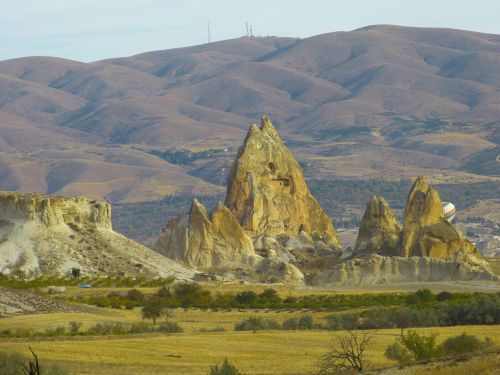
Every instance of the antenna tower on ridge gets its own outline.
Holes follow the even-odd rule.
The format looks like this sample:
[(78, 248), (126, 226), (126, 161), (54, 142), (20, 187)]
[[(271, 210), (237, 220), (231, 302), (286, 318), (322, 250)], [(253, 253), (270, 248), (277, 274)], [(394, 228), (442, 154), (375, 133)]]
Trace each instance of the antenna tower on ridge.
[(249, 37), (250, 36), (249, 31), (249, 26), (248, 22), (245, 23), (246, 27), (246, 37)]

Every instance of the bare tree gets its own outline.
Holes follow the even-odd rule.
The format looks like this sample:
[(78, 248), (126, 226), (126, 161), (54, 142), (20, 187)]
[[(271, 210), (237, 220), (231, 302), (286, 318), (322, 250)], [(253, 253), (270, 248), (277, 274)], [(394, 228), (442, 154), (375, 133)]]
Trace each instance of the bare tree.
[(334, 335), (333, 341), (327, 353), (320, 357), (318, 364), (318, 375), (330, 375), (343, 374), (360, 373), (369, 366), (369, 361), (365, 358), (366, 351), (369, 346), (373, 336), (367, 331), (358, 331), (348, 330)]
[(23, 366), (23, 374), (28, 375), (40, 375), (41, 373), (37, 355), (35, 353), (30, 346), (29, 349), (32, 353), (33, 359), (30, 359), (28, 364), (27, 366)]

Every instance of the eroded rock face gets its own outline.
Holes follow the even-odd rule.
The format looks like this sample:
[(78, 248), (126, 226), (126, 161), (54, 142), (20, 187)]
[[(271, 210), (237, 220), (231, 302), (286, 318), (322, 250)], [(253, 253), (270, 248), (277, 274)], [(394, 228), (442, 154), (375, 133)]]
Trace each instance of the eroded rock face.
[(238, 152), (229, 175), (226, 202), (226, 206), (232, 211), (244, 230), (253, 238), (260, 235), (273, 236), (284, 234), (291, 236), (296, 236), (302, 231), (321, 236), (324, 242), (332, 246), (341, 247), (330, 219), (310, 193), (305, 182), (301, 168), (283, 143), (268, 117), (263, 116), (261, 127), (252, 125), (242, 146)]
[(385, 199), (374, 194), (369, 201), (362, 219), (353, 255), (357, 256), (374, 253), (384, 255), (398, 255), (398, 245), (401, 227)]
[(3, 220), (14, 221), (27, 221), (38, 222), (48, 227), (62, 224), (79, 225), (90, 224), (111, 230), (111, 206), (108, 202), (94, 200), (84, 197), (70, 197), (72, 198), (45, 196), (36, 194), (24, 194), (9, 192), (0, 192), (0, 216)]
[(0, 192), (0, 273), (7, 274), (19, 271), (30, 277), (42, 275), (68, 275), (74, 268), (79, 269), (82, 276), (171, 276), (181, 279), (191, 279), (194, 275), (194, 271), (158, 254), (112, 230), (111, 221), (111, 207), (107, 202), (94, 200), (84, 197), (66, 198), (8, 192)]
[(423, 177), (419, 177), (415, 182), (409, 194), (406, 206), (403, 228), (401, 236), (400, 255), (409, 257), (412, 256), (423, 256), (444, 259), (458, 252), (470, 253), (480, 257), (479, 252), (472, 243), (463, 236), (454, 226), (444, 219), (444, 214), (439, 194), (437, 190), (428, 185)]
[(283, 282), (298, 285), (304, 285), (304, 277), (301, 271), (293, 265), (271, 252), (264, 257), (256, 254), (252, 240), (243, 230), (233, 214), (223, 203), (219, 202), (210, 215), (204, 206), (195, 199), (188, 214), (172, 219), (163, 230), (154, 249), (168, 257), (182, 262), (199, 270), (216, 272), (220, 274), (231, 274), (230, 278), (235, 278), (271, 282)]
[(220, 202), (210, 215), (202, 204), (195, 199), (188, 214), (172, 219), (163, 230), (155, 247), (157, 251), (173, 259), (182, 261), (191, 266), (203, 270), (208, 269), (213, 266), (218, 266), (238, 263), (247, 264), (256, 263), (255, 253), (252, 240), (247, 236), (232, 213)]
[(346, 261), (337, 265), (330, 271), (323, 273), (314, 280), (317, 284), (339, 283), (345, 285), (366, 285), (387, 284), (403, 282), (432, 282), (462, 280), (467, 281), (477, 280), (492, 281), (497, 281), (498, 277), (492, 273), (490, 266), (487, 262), (472, 255), (459, 252), (446, 259), (439, 259), (427, 257), (388, 257), (375, 254)]

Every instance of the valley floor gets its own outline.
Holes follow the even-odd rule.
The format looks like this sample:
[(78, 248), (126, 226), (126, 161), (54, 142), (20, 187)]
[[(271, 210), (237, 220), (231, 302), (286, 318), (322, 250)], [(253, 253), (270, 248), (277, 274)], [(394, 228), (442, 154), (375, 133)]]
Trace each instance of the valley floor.
[[(281, 321), (305, 312), (258, 310), (205, 311), (193, 309), (177, 309), (172, 319), (186, 330), (182, 334), (149, 334), (96, 337), (76, 337), (5, 339), (0, 339), (0, 350), (17, 351), (28, 355), (28, 345), (37, 353), (41, 361), (57, 361), (74, 374), (139, 374), (143, 375), (154, 374), (206, 374), (210, 366), (228, 357), (244, 374), (252, 375), (277, 374), (314, 374), (317, 361), (332, 341), (332, 331), (278, 331), (234, 332), (234, 324), (251, 315), (256, 315)], [(86, 313), (56, 313), (20, 316), (0, 320), (0, 330), (20, 328), (41, 331), (49, 327), (67, 326), (70, 321), (80, 321), (84, 328), (99, 322), (136, 322), (140, 320), (139, 309), (130, 311), (96, 308)], [(397, 328), (373, 331), (373, 345), (367, 354), (374, 368), (394, 367), (396, 363), (383, 357), (384, 349), (399, 337), (400, 332)], [(439, 340), (465, 332), (481, 338), (488, 336), (498, 343), (500, 339), (500, 325), (492, 326), (469, 326), (425, 328), (418, 331), (439, 333)], [(319, 322), (328, 312), (306, 312)], [(213, 329), (222, 326), (226, 332), (199, 332), (203, 329)], [(499, 362), (497, 354), (486, 361), (490, 367)], [(425, 374), (417, 367), (414, 372), (402, 372), (410, 374)]]

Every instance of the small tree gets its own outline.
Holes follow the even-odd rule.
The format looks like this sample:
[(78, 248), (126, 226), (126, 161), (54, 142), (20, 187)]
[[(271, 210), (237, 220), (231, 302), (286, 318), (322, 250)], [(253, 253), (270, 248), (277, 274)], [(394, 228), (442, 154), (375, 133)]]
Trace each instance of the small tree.
[(162, 313), (162, 314), (165, 318), (165, 323), (169, 323), (168, 322), (169, 319), (174, 317), (175, 314), (174, 313), (173, 309), (167, 308), (163, 308)]
[(432, 333), (428, 335), (418, 333), (417, 331), (409, 330), (407, 333), (401, 336), (401, 341), (403, 345), (410, 353), (416, 361), (426, 360), (431, 358), (438, 357), (440, 353), (440, 349), (437, 345), (436, 341), (438, 334), (436, 333)]
[(220, 365), (211, 366), (210, 370), (209, 375), (242, 375), (240, 371), (231, 363), (229, 362), (227, 358), (225, 358), (224, 362), (219, 366)]
[(318, 366), (318, 375), (329, 375), (353, 372), (361, 372), (367, 369), (369, 362), (365, 357), (365, 353), (371, 342), (372, 336), (368, 331), (355, 331), (349, 330), (342, 333), (338, 333), (334, 335), (334, 342), (330, 347), (328, 352), (319, 359)]
[(163, 313), (162, 304), (160, 299), (156, 297), (148, 299), (141, 310), (143, 320), (144, 319), (151, 319), (153, 322), (153, 324), (156, 324), (156, 319), (157, 319), (161, 317)]

